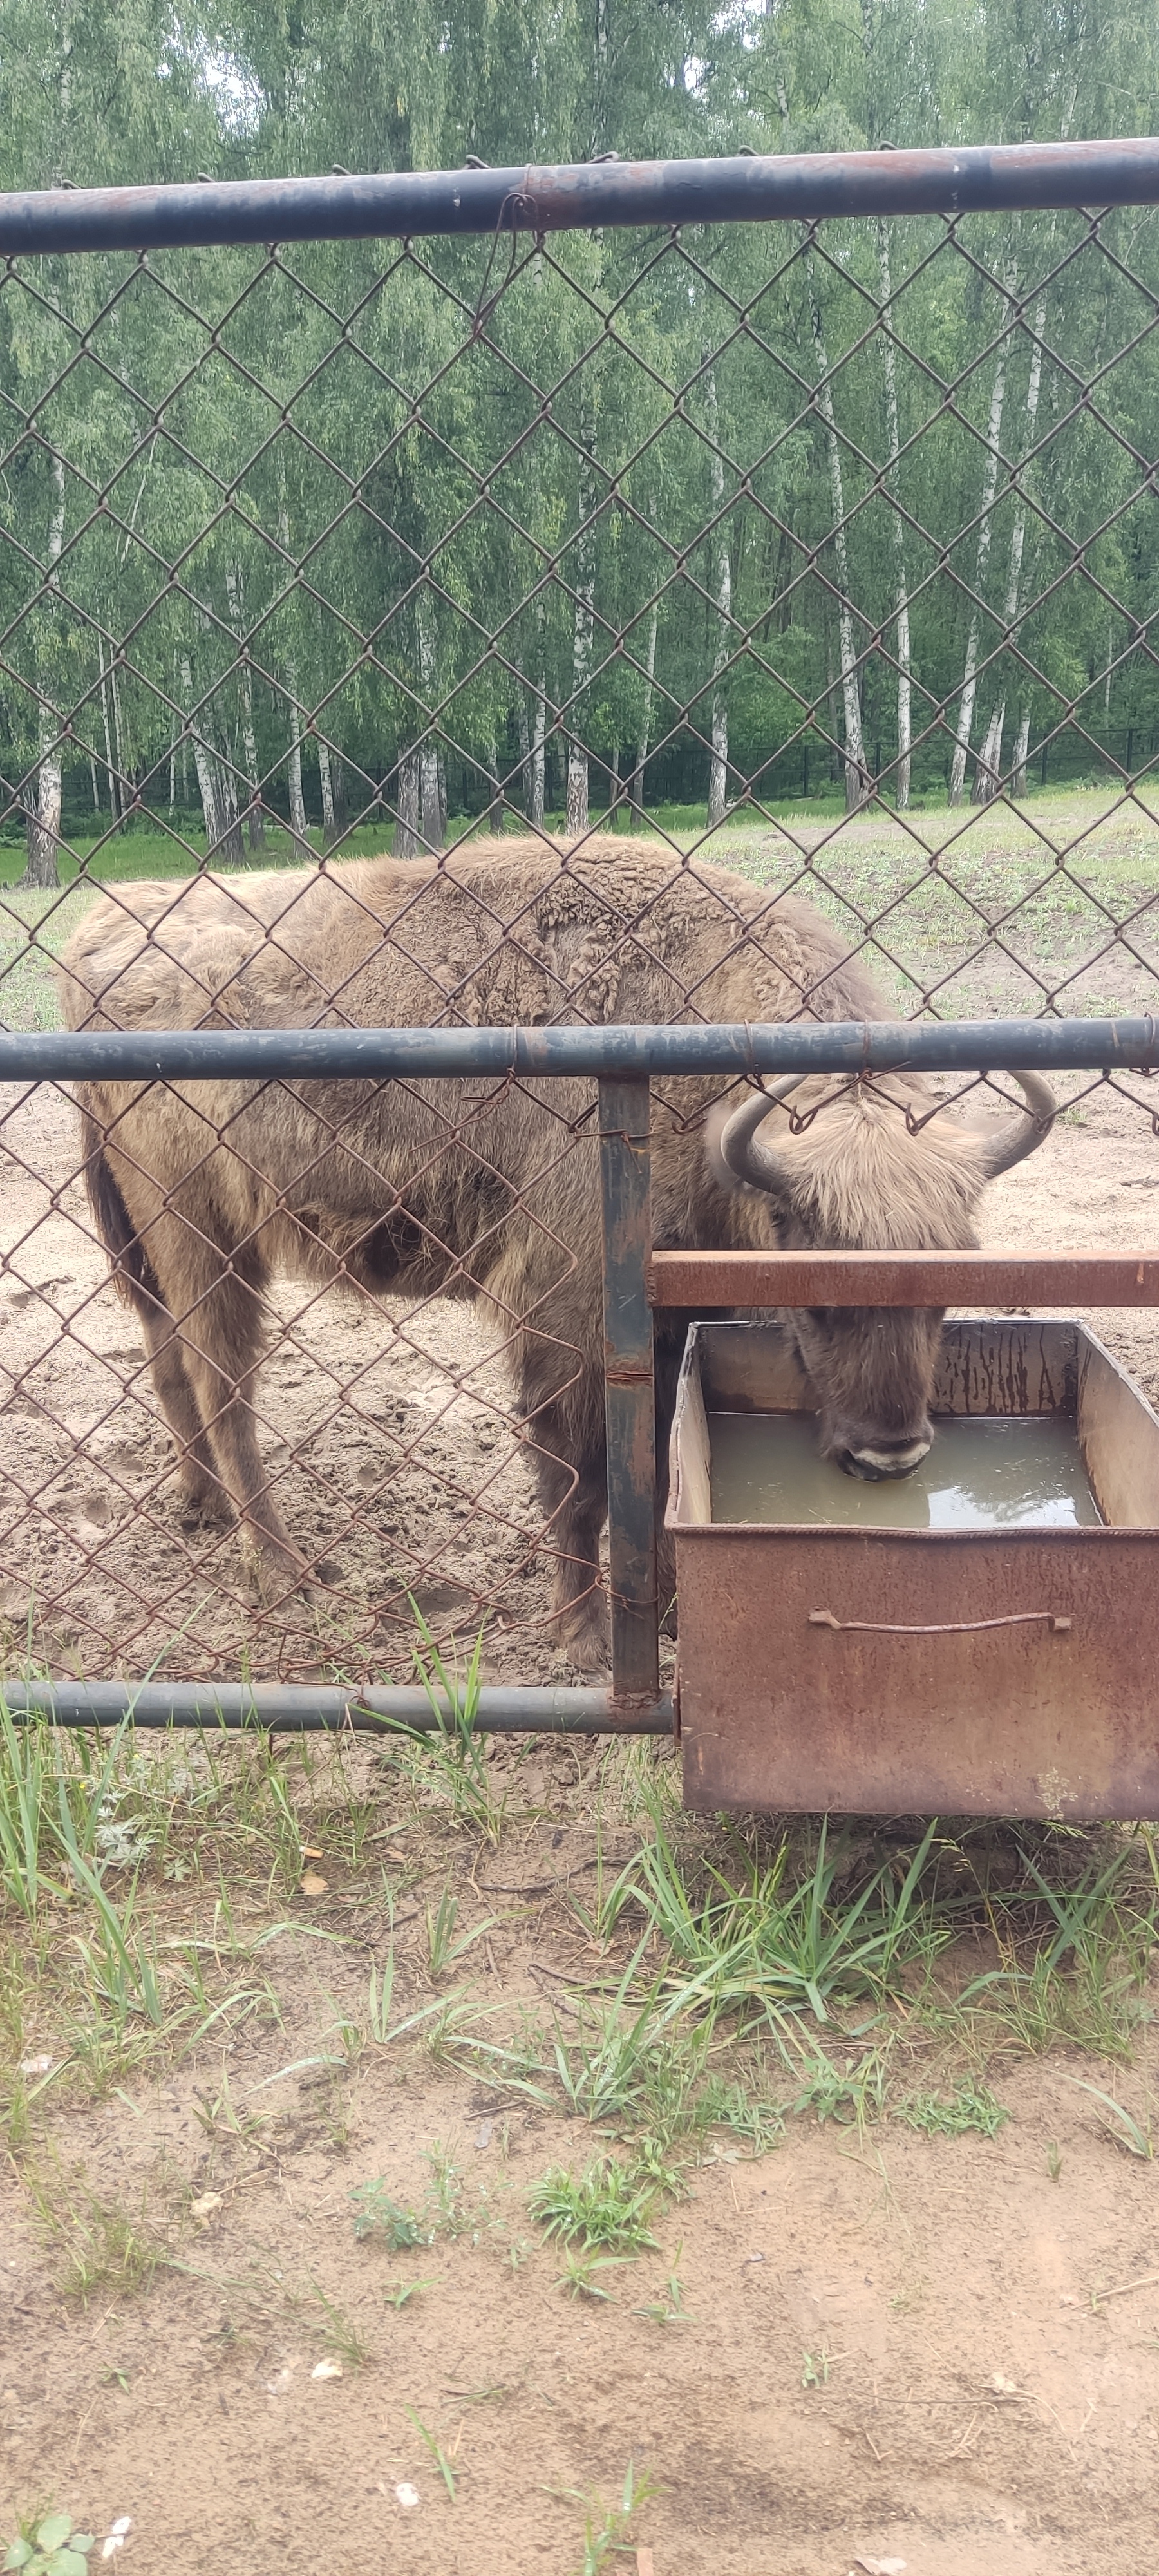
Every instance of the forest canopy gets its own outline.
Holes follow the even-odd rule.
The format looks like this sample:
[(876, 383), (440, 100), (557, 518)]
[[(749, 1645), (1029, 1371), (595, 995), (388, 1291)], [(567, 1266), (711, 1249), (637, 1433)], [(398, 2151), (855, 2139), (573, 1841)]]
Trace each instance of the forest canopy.
[[(1159, 263), (1154, 209), (1027, 214), (558, 235), (18, 258), (0, 280), (0, 828), (27, 841), (31, 877), (51, 883), (62, 842), (153, 815), (235, 862), (278, 819), (302, 847), (319, 822), (331, 842), (364, 817), (402, 849), (441, 845), (450, 813), (561, 817), (576, 831), (610, 805), (699, 804), (711, 825), (736, 807), (840, 792), (848, 805), (1024, 791), (1032, 778), (1140, 771), (1157, 753), (1155, 445)], [(1145, 133), (1154, 121), (1157, 9), (1023, 0), (782, 0), (710, 10), (691, 0), (409, 0), (168, 7), (142, 0), (9, 0), (0, 23), (0, 188), (20, 189), (313, 172), (835, 149)]]

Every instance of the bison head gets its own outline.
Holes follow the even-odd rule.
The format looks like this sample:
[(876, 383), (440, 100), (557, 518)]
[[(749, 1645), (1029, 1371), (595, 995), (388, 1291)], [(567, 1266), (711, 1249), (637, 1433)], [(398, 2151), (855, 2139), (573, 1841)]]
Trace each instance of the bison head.
[[(1046, 1083), (1028, 1072), (1014, 1076), (1027, 1099), (1028, 1113), (998, 1142), (930, 1108), (928, 1096), (905, 1078), (854, 1081), (833, 1094), (823, 1079), (793, 1077), (718, 1113), (711, 1123), (707, 1150), (718, 1181), (761, 1195), (774, 1241), (784, 1249), (951, 1250), (976, 1245), (975, 1216), (983, 1186), (1032, 1152), (1048, 1133), (1057, 1109)], [(817, 1395), (823, 1452), (852, 1474), (869, 1479), (906, 1476), (927, 1455), (933, 1436), (929, 1414), (944, 1311), (889, 1308), (787, 1309), (785, 1320)], [(775, 1121), (772, 1112), (791, 1092), (797, 1094), (791, 1119)]]

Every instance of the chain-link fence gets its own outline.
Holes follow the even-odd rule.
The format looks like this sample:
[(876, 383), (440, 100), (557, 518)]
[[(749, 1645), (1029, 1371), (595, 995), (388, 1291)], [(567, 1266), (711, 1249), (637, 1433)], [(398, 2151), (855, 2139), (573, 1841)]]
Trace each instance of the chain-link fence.
[[(1151, 1006), (1159, 887), (1159, 551), (1153, 447), (1159, 372), (1159, 219), (1148, 206), (1031, 208), (998, 174), (988, 211), (745, 223), (699, 164), (693, 222), (638, 222), (586, 171), (571, 230), (540, 229), (545, 174), (493, 189), (480, 234), (159, 249), (118, 200), (121, 248), (58, 249), (48, 220), (0, 279), (0, 1013), (8, 1030), (485, 1028), (1137, 1015)], [(481, 1628), (492, 1678), (603, 1668), (604, 1347), (598, 1094), (591, 1076), (485, 1070), (468, 1073), (156, 1083), (100, 1075), (77, 1100), (53, 1083), (5, 1087), (2, 1572), (7, 1660), (62, 1676), (209, 1675), (360, 1685), (409, 1673), (417, 1619), (460, 1660)], [(727, 1072), (665, 1074), (653, 1083), (653, 1235), (661, 1247), (968, 1243), (993, 1176), (1005, 1240), (1031, 1248), (1135, 1239), (1158, 1177), (1148, 1085), (1092, 1041), (1089, 1070), (1063, 1079), (1068, 1122), (1007, 1182), (1018, 1088), (997, 1076), (813, 1086), (721, 1159), (722, 1115), (749, 1095)], [(657, 1328), (660, 1448), (685, 1319)]]

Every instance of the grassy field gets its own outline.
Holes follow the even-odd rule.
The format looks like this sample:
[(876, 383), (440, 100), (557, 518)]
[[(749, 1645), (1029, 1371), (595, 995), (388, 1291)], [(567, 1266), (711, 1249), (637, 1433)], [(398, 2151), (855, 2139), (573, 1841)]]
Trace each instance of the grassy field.
[[(657, 834), (772, 886), (804, 893), (837, 923), (880, 980), (888, 1006), (906, 1017), (925, 1007), (950, 1018), (1039, 1011), (1047, 997), (1063, 1012), (1108, 1013), (1146, 1009), (1159, 956), (1155, 908), (1159, 898), (1159, 813), (1140, 795), (1123, 800), (1104, 789), (1039, 793), (1019, 809), (925, 807), (900, 820), (885, 810), (851, 819), (816, 802), (768, 821), (737, 815), (707, 840), (702, 808), (663, 808), (650, 819)], [(19, 890), (23, 851), (0, 848), (0, 1023), (14, 1029), (57, 1025), (50, 966), (90, 898), (90, 884), (193, 873), (204, 839), (191, 830), (182, 838), (135, 830), (100, 846), (78, 841), (54, 894)], [(367, 826), (350, 835), (342, 856), (372, 855), (384, 847), (384, 834)], [(271, 831), (261, 866), (298, 864), (289, 835)], [(486, 832), (477, 818), (451, 818), (448, 839)]]

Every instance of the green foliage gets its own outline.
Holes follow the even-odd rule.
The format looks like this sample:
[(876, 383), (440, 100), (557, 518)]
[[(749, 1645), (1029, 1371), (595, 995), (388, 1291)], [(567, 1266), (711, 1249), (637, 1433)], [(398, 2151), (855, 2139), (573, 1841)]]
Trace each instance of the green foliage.
[(23, 2571), (23, 2576), (89, 2576), (88, 2556), (95, 2545), (95, 2536), (78, 2530), (67, 2513), (53, 2513), (38, 2519), (33, 2527), (23, 2530), (10, 2546), (3, 2562), (5, 2571)]
[(991, 2139), (1011, 2116), (986, 2086), (959, 2083), (948, 2097), (931, 2092), (917, 2093), (897, 2106), (894, 2116), (904, 2124), (930, 2136), (960, 2136), (972, 2131)]
[(596, 2159), (578, 2176), (563, 2168), (553, 2168), (530, 2191), (528, 2205), (531, 2216), (539, 2222), (546, 2237), (567, 2244), (577, 2243), (587, 2250), (603, 2248), (632, 2252), (656, 2246), (648, 2223), (657, 2197), (657, 2181), (634, 2164), (621, 2164), (607, 2158)]
[(647, 2472), (638, 2474), (629, 2459), (619, 2503), (608, 2506), (598, 2494), (586, 2497), (580, 2490), (563, 2491), (567, 2496), (585, 2507), (584, 2550), (582, 2565), (574, 2576), (599, 2576), (613, 2558), (634, 2555), (636, 2545), (631, 2529), (634, 2519), (660, 2491), (658, 2482)]
[(397, 2252), (428, 2246), (432, 2240), (432, 2231), (424, 2226), (416, 2213), (395, 2201), (381, 2178), (376, 2178), (352, 2188), (348, 2195), (354, 2207), (354, 2231), (357, 2241), (372, 2239)]

